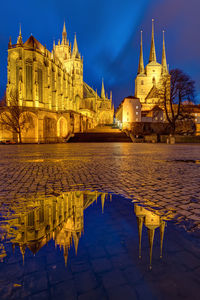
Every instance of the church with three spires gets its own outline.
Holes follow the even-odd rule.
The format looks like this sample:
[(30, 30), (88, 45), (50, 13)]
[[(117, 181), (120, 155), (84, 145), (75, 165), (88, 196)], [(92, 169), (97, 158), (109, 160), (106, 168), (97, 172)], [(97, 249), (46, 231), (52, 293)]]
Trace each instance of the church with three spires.
[(164, 83), (168, 82), (169, 84), (166, 86), (170, 88), (170, 76), (167, 64), (165, 47), (164, 30), (163, 33), (163, 39), (162, 60), (160, 64), (157, 60), (156, 55), (154, 33), (154, 20), (152, 20), (152, 27), (151, 44), (149, 60), (148, 64), (144, 67), (143, 51), (142, 30), (141, 33), (140, 51), (138, 68), (137, 75), (135, 81), (135, 89), (134, 96), (125, 97), (119, 106), (116, 111), (116, 119), (123, 129), (131, 129), (132, 124), (136, 122), (165, 122), (164, 110), (162, 106), (162, 92), (164, 87)]

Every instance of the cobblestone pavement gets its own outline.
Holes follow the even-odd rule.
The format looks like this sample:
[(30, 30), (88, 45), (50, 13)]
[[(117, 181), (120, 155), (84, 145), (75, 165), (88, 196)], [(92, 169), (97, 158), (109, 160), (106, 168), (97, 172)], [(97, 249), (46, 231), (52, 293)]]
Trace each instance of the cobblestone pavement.
[(156, 208), (161, 215), (167, 213), (181, 224), (188, 230), (192, 230), (200, 227), (200, 145), (183, 145), (112, 143), (107, 143), (105, 144), (72, 144), (40, 145), (0, 145), (0, 207), (2, 214), (7, 214), (12, 211), (12, 206), (16, 204), (24, 210), (27, 198), (27, 204), (31, 197), (42, 197), (57, 192), (79, 189), (79, 190), (90, 189), (119, 194), (130, 197), (135, 201), (143, 202), (144, 205)]

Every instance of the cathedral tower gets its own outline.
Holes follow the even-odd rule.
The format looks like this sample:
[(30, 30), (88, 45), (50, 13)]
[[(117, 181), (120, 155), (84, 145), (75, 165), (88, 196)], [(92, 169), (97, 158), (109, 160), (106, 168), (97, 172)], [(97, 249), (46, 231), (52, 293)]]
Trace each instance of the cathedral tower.
[(165, 48), (164, 33), (163, 34), (163, 43), (162, 62), (161, 64), (157, 62), (156, 53), (154, 33), (154, 19), (152, 19), (152, 24), (151, 45), (150, 49), (149, 62), (144, 69), (143, 55), (143, 51), (142, 34), (141, 32), (140, 55), (139, 60), (138, 71), (137, 76), (135, 80), (135, 96), (140, 99), (142, 106), (142, 110), (149, 110), (153, 108), (157, 103), (158, 105), (160, 101), (159, 96), (159, 89), (162, 88), (163, 80), (166, 76), (170, 78), (169, 75), (167, 65)]

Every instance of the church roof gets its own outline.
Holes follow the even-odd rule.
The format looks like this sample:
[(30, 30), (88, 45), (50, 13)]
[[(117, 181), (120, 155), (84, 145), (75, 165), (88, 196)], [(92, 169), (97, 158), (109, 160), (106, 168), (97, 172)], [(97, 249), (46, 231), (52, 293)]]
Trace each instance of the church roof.
[(151, 89), (146, 97), (146, 99), (159, 98), (159, 91), (156, 87), (155, 84)]
[(28, 47), (29, 48), (36, 49), (42, 52), (46, 51), (45, 50), (45, 47), (35, 38), (31, 35), (28, 39), (24, 44), (24, 46)]
[(86, 98), (92, 98), (96, 97), (96, 92), (88, 85), (84, 82), (83, 87), (83, 97)]

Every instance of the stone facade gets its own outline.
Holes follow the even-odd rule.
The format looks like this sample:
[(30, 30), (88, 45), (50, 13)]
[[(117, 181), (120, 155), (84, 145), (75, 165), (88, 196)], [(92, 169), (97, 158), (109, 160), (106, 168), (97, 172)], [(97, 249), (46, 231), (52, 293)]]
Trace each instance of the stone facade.
[(170, 76), (168, 70), (166, 58), (165, 46), (164, 35), (163, 31), (163, 41), (162, 60), (161, 64), (157, 62), (156, 55), (154, 36), (154, 20), (152, 20), (152, 30), (151, 45), (149, 62), (144, 69), (143, 55), (142, 32), (141, 33), (140, 56), (137, 76), (135, 80), (135, 95), (140, 101), (142, 105), (142, 110), (151, 110), (155, 105), (159, 105), (161, 101), (161, 93), (159, 92), (163, 87), (163, 82), (167, 81), (169, 84), (167, 85), (170, 89)]
[(124, 99), (119, 106), (116, 111), (115, 115), (116, 117), (116, 121), (121, 129), (126, 129), (130, 130), (131, 129), (131, 125), (136, 122), (141, 122), (141, 104), (138, 98), (130, 96), (125, 98)]
[[(17, 40), (17, 44), (13, 44), (9, 40), (8, 50), (7, 85), (6, 96), (7, 105), (12, 107), (12, 97), (10, 96), (13, 91), (17, 91), (18, 97), (18, 105), (34, 114), (35, 128), (35, 137), (30, 134), (37, 143), (38, 139), (42, 142), (46, 139), (45, 132), (49, 132), (49, 127), (53, 129), (54, 133), (51, 137), (65, 137), (70, 132), (83, 131), (101, 124), (109, 124), (113, 122), (114, 107), (112, 104), (112, 94), (110, 99), (106, 96), (103, 82), (101, 96), (83, 81), (83, 59), (79, 53), (76, 36), (75, 35), (73, 49), (71, 49), (71, 45), (67, 39), (67, 33), (64, 23), (62, 35), (62, 40), (56, 46), (54, 42), (52, 53), (35, 38), (31, 35), (26, 42), (23, 43), (21, 29)], [(47, 122), (50, 126), (46, 126)]]

